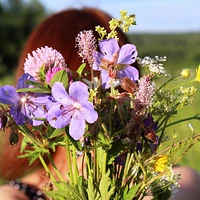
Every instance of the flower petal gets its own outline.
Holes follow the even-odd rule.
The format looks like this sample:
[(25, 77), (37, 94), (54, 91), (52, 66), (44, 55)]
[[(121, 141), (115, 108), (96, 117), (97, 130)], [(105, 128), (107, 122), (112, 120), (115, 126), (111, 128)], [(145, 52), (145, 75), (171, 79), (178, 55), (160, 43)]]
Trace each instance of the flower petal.
[(134, 67), (130, 66), (128, 66), (126, 67), (121, 70), (117, 71), (117, 75), (119, 78), (123, 78), (127, 77), (133, 81), (135, 82), (136, 81), (139, 79), (139, 74), (138, 70)]
[(93, 105), (91, 102), (89, 102), (85, 103), (82, 107), (81, 111), (82, 111), (81, 113), (86, 121), (90, 123), (94, 123), (97, 119), (98, 117), (98, 113), (94, 110), (94, 106)]
[(89, 97), (88, 89), (87, 85), (79, 81), (75, 81), (77, 82), (74, 82), (70, 85), (69, 90), (69, 94), (71, 98), (75, 101), (77, 101), (81, 104), (87, 101)]
[(18, 82), (16, 88), (19, 89), (24, 88), (28, 88), (31, 86), (25, 83), (27, 82), (25, 81), (29, 80), (34, 81), (35, 80), (30, 74), (26, 73), (22, 75), (18, 80)]
[(120, 64), (124, 64), (129, 65), (135, 62), (136, 58), (138, 54), (137, 50), (136, 49), (135, 45), (130, 44), (126, 44), (122, 46), (119, 52), (119, 55), (117, 63)]
[(103, 58), (107, 60), (111, 61), (114, 53), (115, 53), (119, 50), (119, 46), (117, 40), (112, 38), (113, 39), (109, 39), (103, 40), (99, 42), (99, 46), (100, 50), (104, 56)]
[(66, 91), (62, 83), (60, 82), (55, 82), (52, 88), (52, 95), (56, 101), (60, 102), (62, 104), (66, 105), (71, 104), (71, 99), (67, 92)]
[(103, 89), (107, 89), (110, 88), (110, 78), (108, 72), (108, 71), (103, 70), (102, 72), (101, 70), (102, 83), (102, 87)]
[[(25, 111), (26, 113), (25, 108), (21, 107), (23, 106), (19, 104), (16, 104), (12, 105), (10, 109), (10, 113), (13, 117), (15, 122), (17, 123), (15, 124), (22, 125), (26, 123), (26, 119), (27, 119), (25, 115), (24, 116)], [(23, 112), (20, 111), (23, 109)]]
[(50, 108), (47, 114), (46, 118), (50, 125), (55, 128), (62, 128), (69, 124), (69, 123), (71, 119), (71, 115), (70, 113), (66, 114), (65, 115), (65, 111), (66, 110), (62, 109), (62, 105), (60, 104), (61, 105), (56, 105)]
[(17, 92), (16, 91), (15, 87), (8, 85), (6, 85), (0, 88), (0, 102), (4, 104), (17, 104), (19, 100), (19, 96)]
[(73, 116), (70, 123), (69, 128), (69, 133), (72, 138), (76, 140), (78, 140), (84, 135), (85, 127), (86, 125), (85, 120), (81, 113), (77, 111)]

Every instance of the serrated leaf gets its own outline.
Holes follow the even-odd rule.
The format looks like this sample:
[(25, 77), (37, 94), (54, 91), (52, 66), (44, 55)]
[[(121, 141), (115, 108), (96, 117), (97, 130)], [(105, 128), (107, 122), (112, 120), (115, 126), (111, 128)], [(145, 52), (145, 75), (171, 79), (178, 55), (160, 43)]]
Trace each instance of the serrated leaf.
[(59, 182), (55, 183), (56, 188), (58, 188), (58, 190), (52, 190), (54, 191), (47, 192), (47, 195), (53, 199), (58, 200), (87, 200), (80, 194), (79, 194), (75, 187), (74, 187), (68, 183), (66, 182)]
[(64, 86), (66, 89), (68, 86), (68, 75), (66, 71), (67, 70), (61, 70), (57, 72), (51, 80), (50, 83), (51, 88), (53, 86), (55, 82), (61, 82)]
[(87, 192), (88, 196), (88, 200), (100, 200), (101, 198), (100, 197), (100, 193), (94, 188), (93, 177), (91, 176), (89, 176), (88, 183)]
[(123, 199), (126, 200), (132, 200), (135, 196), (138, 190), (142, 183), (140, 183), (134, 186), (132, 186), (128, 191), (128, 186), (126, 186), (126, 187), (123, 194)]
[(29, 141), (27, 137), (23, 137), (20, 148), (20, 152), (22, 153), (25, 149)]
[(48, 153), (48, 150), (38, 148), (35, 150), (24, 150), (25, 154), (18, 156), (16, 157), (19, 158), (27, 158), (29, 161), (29, 167), (37, 158), (38, 160), (39, 155), (41, 154)]
[(108, 170), (106, 174), (102, 174), (102, 178), (99, 185), (99, 190), (101, 195), (101, 199), (104, 200), (110, 200), (112, 195), (113, 195), (115, 190), (115, 186), (111, 187), (111, 180), (109, 176), (110, 175), (110, 171)]

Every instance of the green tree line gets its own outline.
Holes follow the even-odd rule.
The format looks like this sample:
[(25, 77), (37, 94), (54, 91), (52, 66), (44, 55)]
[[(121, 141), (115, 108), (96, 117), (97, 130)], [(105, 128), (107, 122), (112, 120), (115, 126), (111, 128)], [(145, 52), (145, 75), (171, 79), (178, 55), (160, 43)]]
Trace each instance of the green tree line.
[(37, 0), (33, 0), (27, 3), (22, 0), (6, 0), (4, 1), (0, 1), (0, 76), (6, 75), (6, 74), (11, 72), (16, 67), (21, 50), (26, 40), (33, 28), (47, 16), (47, 12), (42, 4)]

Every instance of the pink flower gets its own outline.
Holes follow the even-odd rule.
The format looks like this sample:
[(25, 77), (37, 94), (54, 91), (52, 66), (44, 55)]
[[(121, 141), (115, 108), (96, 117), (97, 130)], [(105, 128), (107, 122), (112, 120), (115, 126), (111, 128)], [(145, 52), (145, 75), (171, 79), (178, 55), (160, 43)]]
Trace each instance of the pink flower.
[(83, 58), (83, 63), (85, 59), (89, 64), (91, 66), (93, 64), (94, 56), (94, 52), (96, 52), (97, 45), (96, 44), (96, 40), (93, 34), (93, 32), (92, 30), (84, 31), (86, 30), (79, 32), (78, 36), (76, 38), (77, 45), (75, 45), (79, 48), (78, 55)]
[(24, 69), (25, 73), (27, 73), (31, 75), (37, 80), (38, 80), (41, 78), (39, 73), (42, 67), (44, 67), (44, 72), (46, 72), (51, 68), (58, 67), (56, 68), (62, 69), (66, 67), (65, 61), (63, 56), (56, 50), (50, 47), (46, 46), (44, 47), (39, 48), (35, 51), (32, 51), (32, 55), (28, 54), (28, 58), (26, 58), (26, 60), (24, 64)]
[(46, 83), (49, 84), (50, 84), (50, 82), (54, 76), (58, 71), (63, 70), (65, 69), (68, 75), (69, 83), (70, 84), (72, 83), (72, 79), (73, 80), (71, 71), (67, 68), (54, 66), (53, 68), (49, 68), (47, 72), (46, 73)]
[(153, 99), (153, 96), (155, 92), (156, 88), (154, 83), (152, 82), (151, 77), (147, 76), (145, 76), (139, 80), (139, 85), (138, 89), (136, 93), (135, 104), (135, 112), (140, 115), (145, 115), (147, 110), (151, 104)]
[(49, 84), (51, 80), (58, 71), (63, 70), (63, 67), (58, 67), (54, 66), (56, 67), (50, 68), (49, 69), (46, 74), (46, 82)]

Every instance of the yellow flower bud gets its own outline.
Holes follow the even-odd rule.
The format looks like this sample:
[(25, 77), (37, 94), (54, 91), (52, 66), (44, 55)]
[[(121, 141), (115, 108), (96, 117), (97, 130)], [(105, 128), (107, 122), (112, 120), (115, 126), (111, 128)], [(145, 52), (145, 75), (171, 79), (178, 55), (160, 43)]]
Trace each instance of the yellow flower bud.
[(197, 75), (196, 76), (196, 81), (200, 82), (200, 64), (197, 70), (196, 68)]
[(168, 162), (168, 157), (165, 155), (160, 155), (162, 156), (157, 157), (155, 162), (154, 165), (154, 170), (158, 172), (162, 172), (166, 169)]
[(188, 69), (184, 69), (181, 73), (181, 77), (185, 79), (189, 78), (190, 74), (190, 70)]

